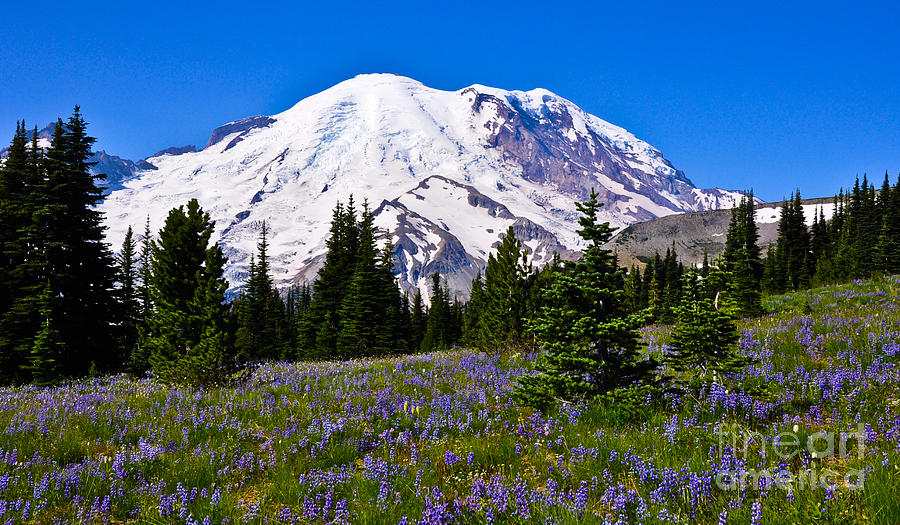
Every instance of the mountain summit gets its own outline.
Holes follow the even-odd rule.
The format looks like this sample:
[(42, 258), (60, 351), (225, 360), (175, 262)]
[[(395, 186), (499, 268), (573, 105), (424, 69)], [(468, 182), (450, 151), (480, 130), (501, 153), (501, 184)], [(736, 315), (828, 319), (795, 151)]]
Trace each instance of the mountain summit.
[(388, 74), (370, 74), (355, 77), (305, 99), (281, 114), (246, 118), (215, 129), (204, 149), (168, 149), (139, 163), (139, 169), (101, 205), (108, 218), (110, 239), (116, 247), (129, 224), (139, 229), (148, 214), (154, 231), (161, 226), (168, 210), (195, 196), (216, 221), (217, 232), (231, 263), (227, 274), (234, 287), (242, 282), (263, 221), (269, 225), (270, 254), (276, 281), (312, 280), (322, 263), (333, 206), (353, 195), (359, 204), (365, 199), (377, 213), (376, 223), (393, 241), (396, 267), (403, 288), (424, 288), (435, 270), (448, 278), (451, 288), (466, 294), (472, 277), (486, 264), (488, 254), (510, 224), (540, 264), (557, 252), (571, 257), (580, 249), (575, 201), (582, 201), (596, 187), (604, 204), (601, 219), (619, 226), (680, 212), (733, 207), (739, 192), (698, 189), (656, 149), (623, 129), (587, 113), (569, 101), (546, 90), (510, 91), (475, 85), (456, 91), (434, 90), (412, 79)]

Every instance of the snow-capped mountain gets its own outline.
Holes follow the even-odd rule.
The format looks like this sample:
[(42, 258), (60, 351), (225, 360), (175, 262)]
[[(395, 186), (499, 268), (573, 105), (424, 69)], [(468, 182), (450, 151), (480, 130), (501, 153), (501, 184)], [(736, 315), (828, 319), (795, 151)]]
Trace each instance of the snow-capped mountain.
[(575, 204), (596, 188), (605, 204), (601, 218), (619, 226), (680, 212), (732, 207), (741, 194), (733, 191), (698, 189), (656, 149), (624, 130), (583, 111), (571, 102), (546, 90), (510, 91), (475, 85), (456, 91), (435, 90), (411, 79), (387, 74), (360, 75), (303, 100), (281, 114), (243, 119), (215, 129), (203, 150), (172, 148), (135, 164), (135, 170), (101, 205), (108, 219), (110, 243), (118, 247), (129, 224), (139, 231), (148, 213), (153, 231), (160, 229), (169, 209), (196, 197), (216, 221), (216, 233), (230, 260), (227, 276), (234, 287), (241, 285), (263, 221), (270, 226), (270, 253), (276, 281), (312, 280), (323, 259), (332, 209), (337, 201), (346, 202), (351, 194), (377, 211), (376, 221), (393, 242), (401, 285), (424, 288), (434, 270), (448, 277), (451, 287), (464, 294), (509, 225), (533, 252), (536, 264), (548, 260), (554, 252), (573, 257), (580, 248)]

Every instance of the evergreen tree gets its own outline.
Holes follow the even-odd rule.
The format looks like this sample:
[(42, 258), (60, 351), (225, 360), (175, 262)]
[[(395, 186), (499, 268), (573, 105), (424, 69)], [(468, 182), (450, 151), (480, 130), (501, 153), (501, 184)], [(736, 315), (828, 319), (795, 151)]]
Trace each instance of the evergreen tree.
[(465, 309), (464, 304), (458, 297), (454, 297), (449, 306), (447, 324), (447, 338), (451, 346), (457, 346), (461, 339), (463, 331), (464, 313)]
[[(821, 206), (818, 211), (818, 215), (812, 227), (810, 239), (812, 256), (815, 262), (815, 268), (813, 275), (812, 284), (817, 285), (827, 284), (834, 281), (832, 262), (833, 253), (832, 234), (832, 229), (826, 220), (824, 215), (824, 211)], [(835, 212), (835, 219), (837, 216), (837, 212)]]
[(214, 384), (224, 382), (235, 371), (232, 334), (227, 323), (227, 306), (225, 302), (225, 292), (228, 285), (223, 276), (226, 259), (218, 244), (209, 245), (215, 224), (202, 209), (195, 198), (186, 205), (171, 210), (153, 248), (151, 292), (154, 309), (148, 321), (143, 343), (150, 351), (150, 364), (156, 377), (167, 382), (183, 382), (197, 384)]
[(546, 353), (538, 361), (537, 374), (521, 377), (515, 395), (524, 404), (539, 407), (547, 406), (557, 399), (569, 400), (605, 393), (618, 388), (656, 381), (656, 361), (638, 359), (638, 329), (644, 319), (634, 314), (626, 315), (622, 305), (623, 291), (615, 286), (621, 283), (621, 272), (617, 270), (611, 251), (601, 248), (615, 230), (606, 223), (599, 223), (597, 217), (600, 205), (596, 191), (592, 191), (589, 201), (576, 204), (581, 214), (579, 235), (589, 243), (579, 260), (566, 271), (559, 271), (547, 293), (547, 302), (538, 317), (528, 324)]
[(48, 384), (55, 380), (58, 376), (57, 364), (62, 344), (59, 333), (56, 328), (53, 311), (53, 296), (49, 286), (45, 286), (38, 300), (40, 307), (40, 328), (35, 337), (26, 368), (30, 371), (32, 381), (38, 384)]
[(822, 210), (820, 206), (813, 212), (813, 223), (810, 229), (810, 252), (814, 261), (817, 261), (821, 258), (826, 256), (826, 250), (828, 245), (827, 228), (827, 224), (824, 220), (820, 220), (822, 216)]
[(84, 375), (93, 362), (99, 370), (117, 370), (125, 363), (115, 343), (114, 334), (115, 297), (113, 292), (116, 273), (113, 254), (105, 243), (103, 217), (96, 207), (104, 197), (97, 181), (105, 179), (105, 175), (92, 175), (91, 148), (96, 139), (87, 135), (85, 122), (77, 105), (73, 113), (65, 124), (58, 120), (49, 152), (43, 191), (43, 202), (37, 214), (39, 224), (44, 234), (45, 275), (53, 294), (60, 296), (54, 312), (58, 331), (64, 344), (59, 366), (72, 375)]
[(700, 292), (707, 298), (712, 301), (715, 308), (720, 311), (732, 317), (736, 317), (742, 314), (741, 305), (739, 301), (741, 296), (735, 292), (734, 283), (734, 278), (720, 257), (716, 260), (716, 264), (711, 267), (706, 277), (701, 280), (702, 285)]
[(336, 312), (326, 311), (322, 320), (315, 332), (314, 343), (314, 355), (320, 358), (332, 358), (337, 357), (336, 351), (339, 332), (339, 322), (334, 320), (338, 317)]
[(28, 378), (31, 374), (24, 368), (30, 350), (31, 340), (39, 320), (34, 304), (27, 296), (35, 292), (32, 276), (34, 265), (29, 263), (28, 251), (34, 251), (35, 247), (29, 245), (29, 234), (32, 230), (32, 216), (35, 193), (28, 183), (33, 181), (34, 162), (35, 156), (27, 150), (27, 137), (24, 123), (17, 122), (16, 131), (4, 163), (0, 165), (0, 383), (17, 382)]
[(443, 316), (444, 299), (443, 298), (443, 291), (440, 284), (440, 274), (436, 271), (432, 276), (432, 292), (429, 306), (426, 312), (426, 319), (425, 328), (420, 346), (420, 351), (425, 352), (437, 349), (443, 348), (443, 328), (441, 320)]
[(467, 303), (463, 323), (463, 343), (472, 346), (478, 346), (481, 334), (480, 330), (483, 307), (485, 291), (484, 282), (480, 271), (472, 281), (470, 297)]
[[(668, 269), (669, 264), (656, 252), (648, 264), (644, 280), (647, 289), (646, 294), (647, 306), (654, 321), (667, 321), (669, 318), (667, 307), (667, 292), (669, 288)], [(671, 259), (671, 248), (667, 252), (667, 259)]]
[[(878, 271), (875, 263), (876, 257), (876, 251), (882, 224), (879, 209), (876, 203), (876, 193), (874, 185), (870, 184), (865, 188), (863, 206), (861, 213), (861, 222), (856, 241), (857, 245), (856, 253), (860, 258), (858, 262), (860, 270), (856, 276), (860, 278), (868, 278)], [(863, 176), (866, 182), (867, 177)]]
[(295, 338), (296, 357), (302, 359), (315, 357), (316, 339), (318, 328), (316, 324), (316, 317), (313, 312), (312, 305), (313, 286), (305, 284), (303, 289), (307, 292), (309, 302), (305, 308), (298, 308), (295, 333), (296, 332)]
[[(258, 319), (260, 315), (259, 310), (253, 308), (250, 303), (249, 287), (246, 283), (241, 293), (232, 303), (232, 309), (237, 319), (237, 328), (235, 334), (235, 348), (238, 360), (242, 362), (253, 361), (256, 357), (256, 343), (255, 338), (257, 334), (253, 329), (259, 327)], [(247, 282), (255, 279), (256, 271), (255, 254), (251, 254), (247, 277)]]
[(892, 188), (886, 176), (878, 193), (864, 174), (862, 182), (857, 178), (851, 190), (846, 192), (842, 188), (834, 199), (834, 211), (831, 219), (827, 222), (821, 210), (811, 233), (811, 250), (816, 260), (814, 284), (821, 284), (857, 278), (866, 278), (875, 273), (889, 272), (894, 273), (900, 270), (897, 264), (897, 245), (900, 233), (898, 205), (900, 181)]
[(830, 257), (834, 257), (835, 244), (840, 240), (843, 229), (844, 207), (844, 197), (843, 188), (839, 188), (839, 194), (834, 197), (833, 202), (834, 210), (832, 218), (829, 225), (829, 238), (831, 245)]
[(414, 295), (411, 311), (411, 317), (410, 336), (408, 344), (411, 352), (419, 351), (422, 346), (422, 343), (426, 329), (427, 323), (427, 314), (422, 297), (421, 292), (417, 289)]
[(138, 278), (136, 294), (138, 302), (137, 337), (137, 341), (129, 359), (127, 367), (131, 373), (139, 375), (146, 373), (150, 368), (149, 360), (150, 356), (150, 351), (144, 343), (147, 339), (148, 329), (148, 321), (151, 316), (153, 308), (151, 292), (152, 278), (152, 263), (153, 243), (149, 215), (146, 219), (139, 256)]
[[(551, 286), (557, 272), (561, 271), (564, 264), (570, 264), (570, 261), (563, 262), (558, 254), (554, 254), (550, 262), (546, 264), (538, 271), (532, 271), (526, 280), (525, 285), (527, 298), (525, 311), (523, 315), (525, 324), (528, 319), (533, 319), (538, 315), (545, 304), (545, 292)], [(527, 336), (529, 345), (533, 351), (535, 348), (534, 335), (526, 329), (525, 333)]]
[(758, 243), (758, 233), (755, 221), (755, 205), (752, 191), (743, 196), (738, 206), (732, 209), (731, 221), (726, 237), (726, 245), (722, 257), (725, 268), (732, 278), (729, 284), (730, 291), (738, 306), (739, 314), (745, 316), (757, 315), (762, 312), (760, 286), (763, 270)]
[(778, 229), (779, 234), (777, 243), (775, 267), (776, 273), (773, 280), (776, 292), (804, 289), (810, 285), (810, 242), (809, 235), (805, 222), (799, 189), (789, 201), (785, 202), (782, 208)]
[(662, 311), (661, 288), (656, 274), (653, 274), (648, 287), (648, 301), (647, 306), (652, 319), (656, 321), (662, 317)]
[(625, 280), (624, 295), (624, 304), (625, 310), (631, 313), (635, 313), (641, 311), (644, 307), (641, 300), (641, 292), (642, 282), (640, 270), (633, 264)]
[(714, 295), (707, 287), (707, 282), (699, 280), (696, 271), (692, 270), (686, 275), (681, 303), (677, 309), (677, 322), (674, 328), (671, 345), (672, 349), (668, 360), (676, 370), (696, 373), (700, 379), (721, 382), (721, 374), (738, 370), (747, 364), (749, 360), (736, 352), (735, 345), (738, 340), (738, 334), (732, 318), (725, 308), (717, 307)]
[[(78, 106), (65, 124), (58, 119), (50, 148), (46, 153), (39, 147), (36, 130), (28, 149), (23, 124), (19, 125), (0, 179), (3, 195), (0, 199), (0, 246), (4, 269), (0, 279), (0, 358), (4, 365), (4, 380), (30, 379), (35, 370), (25, 362), (35, 347), (35, 339), (40, 333), (44, 346), (50, 325), (54, 334), (55, 371), (73, 376), (84, 375), (92, 362), (103, 371), (121, 367), (122, 359), (114, 336), (116, 304), (113, 288), (115, 278), (114, 257), (105, 243), (101, 212), (95, 210), (103, 195), (95, 182), (105, 176), (91, 174), (90, 149), (95, 139), (87, 135), (85, 123)], [(50, 324), (45, 314), (43, 295), (53, 296)]]
[(778, 263), (779, 257), (777, 253), (777, 244), (770, 244), (767, 249), (766, 253), (766, 257), (763, 262), (764, 268), (763, 273), (763, 277), (761, 281), (761, 289), (769, 293), (780, 293), (783, 289), (783, 273), (779, 271)]
[(378, 265), (378, 252), (376, 246), (376, 228), (374, 224), (374, 216), (366, 203), (359, 226), (359, 233), (355, 258), (355, 269), (347, 287), (347, 292), (340, 311), (340, 329), (336, 342), (338, 356), (345, 358), (361, 357), (382, 354), (390, 349), (378, 345), (384, 342), (384, 338), (379, 338), (379, 332), (391, 330), (385, 326), (387, 316), (382, 277)]
[(883, 197), (883, 214), (877, 251), (879, 268), (889, 274), (900, 274), (900, 175), (896, 184), (887, 196)]
[(280, 358), (286, 355), (286, 348), (289, 344), (286, 337), (286, 323), (284, 313), (284, 304), (272, 280), (268, 255), (267, 225), (263, 221), (257, 246), (257, 252), (251, 261), (249, 274), (242, 294), (235, 304), (238, 320), (238, 328), (236, 336), (236, 346), (239, 360), (245, 361), (256, 360), (271, 360)]
[(877, 223), (880, 227), (882, 223), (885, 215), (889, 209), (892, 197), (890, 181), (888, 172), (886, 170), (881, 189), (877, 194), (876, 203), (876, 213)]
[(484, 289), (480, 298), (477, 343), (480, 348), (487, 351), (493, 351), (521, 346), (523, 341), (525, 308), (527, 304), (526, 280), (533, 271), (521, 242), (517, 240), (512, 226), (510, 226), (498, 247), (496, 255), (490, 254), (485, 272)]
[(654, 260), (650, 259), (644, 269), (641, 281), (640, 303), (643, 308), (650, 308), (650, 286), (655, 277), (654, 272)]
[(668, 248), (663, 263), (663, 270), (659, 275), (664, 276), (665, 280), (661, 284), (660, 292), (661, 306), (658, 320), (662, 322), (671, 322), (674, 318), (674, 310), (680, 302), (681, 288), (681, 278), (684, 271), (684, 266), (678, 259), (677, 253), (673, 242), (672, 246)]
[(140, 305), (140, 319), (143, 324), (149, 316), (152, 309), (152, 302), (150, 290), (150, 286), (152, 279), (152, 266), (151, 262), (152, 254), (152, 239), (150, 227), (150, 221), (148, 216), (145, 223), (145, 227), (143, 237), (141, 243), (141, 250), (139, 256), (140, 263), (139, 274), (138, 297)]
[(346, 208), (338, 201), (333, 211), (325, 261), (313, 285), (312, 301), (309, 310), (301, 323), (298, 339), (299, 350), (304, 357), (327, 358), (335, 356), (337, 351), (336, 346), (341, 323), (340, 315), (344, 299), (356, 268), (356, 256), (359, 245), (360, 230), (352, 195)]
[(424, 332), (419, 349), (423, 352), (448, 348), (453, 342), (448, 333), (448, 328), (450, 317), (450, 305), (447, 293), (442, 285), (439, 272), (435, 272), (432, 276), (432, 292), (430, 305), (428, 309)]
[(834, 273), (841, 278), (853, 278), (861, 274), (860, 258), (858, 252), (862, 247), (857, 241), (862, 221), (862, 214), (863, 198), (859, 180), (857, 176), (852, 192), (847, 197), (848, 202), (842, 214), (840, 235), (837, 239), (838, 244), (834, 260)]
[(308, 309), (311, 298), (309, 287), (306, 283), (299, 285), (295, 284), (290, 287), (285, 302), (285, 322), (286, 326), (284, 336), (286, 352), (284, 356), (285, 359), (292, 359), (297, 357), (297, 342), (299, 335), (299, 330), (300, 324), (304, 316)]
[[(404, 291), (403, 295), (400, 298), (400, 306), (396, 329), (399, 335), (396, 346), (398, 352), (407, 353), (413, 352), (411, 347), (412, 329), (412, 308), (408, 292)], [(392, 280), (395, 286), (399, 287), (392, 273)]]
[(383, 305), (383, 317), (376, 336), (376, 346), (384, 352), (406, 352), (408, 345), (408, 329), (410, 316), (408, 298), (405, 294), (401, 294), (400, 288), (394, 272), (394, 254), (392, 244), (387, 240), (381, 251), (379, 263), (377, 269), (379, 280), (379, 291), (380, 299)]
[(134, 239), (132, 227), (128, 226), (122, 248), (117, 258), (119, 275), (118, 279), (119, 285), (120, 319), (120, 346), (126, 363), (130, 362), (132, 353), (137, 343), (138, 337), (138, 325), (140, 317), (140, 304), (136, 285), (138, 278), (138, 270), (136, 256), (136, 243)]

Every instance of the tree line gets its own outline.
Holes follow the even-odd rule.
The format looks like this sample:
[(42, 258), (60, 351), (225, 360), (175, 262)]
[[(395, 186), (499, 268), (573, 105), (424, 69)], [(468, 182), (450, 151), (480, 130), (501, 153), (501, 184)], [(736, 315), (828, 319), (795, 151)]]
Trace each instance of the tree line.
[(58, 120), (48, 148), (41, 147), (36, 129), (29, 135), (24, 122), (18, 122), (8, 155), (0, 167), (0, 384), (45, 383), (92, 374), (128, 371), (137, 374), (150, 373), (164, 381), (204, 384), (225, 382), (249, 362), (276, 359), (343, 359), (449, 348), (463, 340), (464, 303), (434, 271), (430, 298), (400, 292), (393, 270), (391, 245), (377, 246), (381, 238), (367, 203), (359, 212), (352, 201), (336, 204), (323, 267), (316, 281), (291, 287), (284, 295), (275, 287), (269, 266), (267, 225), (262, 224), (256, 253), (252, 258), (246, 282), (235, 301), (227, 301), (226, 258), (220, 246), (212, 241), (214, 222), (195, 199), (170, 211), (160, 232), (151, 232), (148, 219), (140, 239), (130, 226), (118, 255), (106, 245), (102, 214), (96, 208), (104, 196), (99, 183), (105, 176), (91, 173), (90, 151), (95, 139), (87, 134), (85, 121), (77, 106), (68, 121)]
[[(744, 229), (743, 215), (748, 207), (752, 210), (752, 195), (745, 197), (734, 213), (729, 235), (733, 240), (731, 249), (718, 265), (686, 269), (675, 260), (674, 250), (670, 250), (665, 259), (655, 257), (642, 280), (634, 269), (628, 276), (618, 265), (615, 254), (603, 247), (615, 231), (607, 223), (598, 223), (598, 194), (592, 190), (589, 200), (576, 205), (581, 214), (578, 233), (588, 244), (577, 260), (556, 266), (541, 293), (543, 300), (536, 314), (525, 322), (542, 351), (537, 360), (534, 373), (520, 377), (513, 395), (523, 404), (543, 408), (562, 400), (608, 399), (617, 407), (642, 407), (665, 389), (676, 388), (674, 379), (662, 365), (682, 372), (681, 387), (698, 388), (702, 383), (721, 382), (723, 374), (739, 370), (751, 361), (737, 352), (735, 345), (738, 339), (734, 319), (741, 309), (741, 291), (736, 276), (741, 272), (740, 263), (746, 256), (742, 243), (753, 239)], [(639, 328), (659, 317), (664, 308), (675, 323), (670, 351), (662, 355), (647, 355), (641, 351)]]
[(358, 211), (353, 199), (334, 208), (324, 264), (315, 282), (298, 285), (281, 295), (272, 280), (268, 252), (268, 229), (264, 223), (246, 282), (235, 301), (227, 301), (224, 271), (227, 260), (220, 246), (211, 240), (215, 224), (196, 199), (169, 211), (162, 229), (154, 235), (148, 221), (140, 238), (129, 227), (119, 254), (113, 254), (105, 242), (102, 215), (95, 208), (104, 196), (98, 183), (104, 176), (91, 174), (90, 147), (96, 140), (86, 134), (86, 124), (77, 107), (67, 122), (59, 121), (49, 148), (41, 148), (35, 132), (29, 140), (24, 123), (18, 124), (9, 155), (0, 170), (0, 230), (3, 262), (0, 274), (0, 355), (3, 383), (48, 382), (90, 374), (118, 372), (149, 373), (162, 381), (213, 384), (228, 381), (248, 362), (277, 359), (345, 359), (440, 349), (464, 343), (486, 349), (516, 348), (537, 342), (527, 322), (547, 305), (544, 291), (567, 264), (556, 260), (537, 272), (511, 226), (484, 271), (473, 283), (472, 300), (465, 304), (434, 271), (428, 301), (417, 291), (412, 297), (400, 291), (393, 269), (393, 251), (389, 241), (378, 247), (382, 235), (374, 225), (374, 215), (366, 202)]
[(394, 252), (389, 240), (379, 247), (383, 235), (374, 224), (374, 215), (366, 202), (359, 212), (352, 196), (346, 204), (338, 202), (333, 211), (324, 263), (315, 281), (290, 287), (282, 296), (275, 287), (269, 269), (267, 227), (262, 223), (259, 241), (244, 288), (233, 304), (237, 322), (237, 352), (242, 361), (257, 361), (271, 359), (347, 359), (435, 350), (452, 347), (461, 341), (464, 305), (460, 298), (454, 295), (438, 272), (433, 273), (430, 299), (426, 300), (418, 289), (411, 298), (408, 292), (401, 292), (394, 271)]
[[(524, 403), (542, 407), (552, 400), (602, 395), (636, 386), (655, 388), (667, 380), (659, 372), (663, 361), (710, 381), (745, 364), (735, 352), (734, 317), (762, 314), (761, 294), (883, 271), (899, 272), (900, 183), (875, 191), (866, 180), (835, 198), (835, 215), (827, 222), (821, 210), (807, 229), (798, 191), (782, 209), (778, 242), (761, 258), (752, 191), (733, 209), (723, 255), (698, 267), (684, 267), (673, 247), (650, 260), (645, 270), (620, 268), (613, 253), (602, 247), (615, 229), (598, 221), (597, 192), (578, 205), (580, 234), (588, 246), (577, 261), (553, 260), (537, 270), (511, 225), (475, 280), (466, 303), (433, 271), (430, 298), (401, 291), (394, 273), (394, 248), (377, 227), (367, 201), (358, 210), (353, 198), (334, 206), (323, 265), (316, 280), (279, 291), (271, 275), (268, 226), (263, 222), (245, 282), (235, 300), (227, 301), (226, 256), (212, 237), (215, 224), (195, 199), (168, 212), (163, 228), (154, 235), (147, 222), (139, 239), (129, 227), (120, 252), (114, 255), (105, 244), (101, 214), (95, 208), (103, 196), (88, 160), (93, 140), (77, 107), (69, 121), (58, 121), (50, 147), (44, 150), (19, 122), (8, 157), (0, 169), (0, 237), (0, 379), (3, 383), (46, 382), (88, 374), (127, 371), (173, 382), (216, 384), (233, 380), (248, 363), (270, 360), (349, 359), (450, 348), (460, 344), (488, 351), (541, 351), (536, 375), (524, 377), (515, 395)], [(639, 351), (637, 328), (651, 322), (675, 323), (675, 344), (669, 356), (647, 357)]]
[[(633, 266), (626, 276), (614, 263), (614, 255), (600, 248), (611, 236), (608, 225), (595, 225), (595, 198), (578, 206), (583, 214), (581, 236), (590, 243), (579, 260), (558, 269), (545, 292), (545, 302), (538, 315), (525, 322), (545, 353), (538, 360), (535, 374), (522, 377), (514, 394), (525, 404), (542, 407), (557, 401), (607, 396), (620, 405), (637, 406), (675, 379), (660, 373), (662, 363), (681, 373), (680, 387), (695, 388), (704, 383), (721, 381), (723, 374), (737, 371), (751, 362), (736, 350), (735, 317), (763, 314), (762, 294), (782, 292), (853, 279), (900, 273), (900, 179), (891, 187), (887, 173), (879, 192), (864, 177), (848, 192), (841, 191), (834, 199), (832, 217), (827, 220), (821, 205), (808, 228), (799, 190), (782, 204), (777, 239), (762, 257), (755, 217), (755, 201), (751, 190), (732, 211), (723, 254), (711, 263), (705, 255), (702, 266), (687, 268), (677, 261), (674, 246), (662, 258), (657, 253), (643, 272)], [(670, 350), (662, 356), (640, 356), (636, 351), (637, 327), (653, 320), (674, 323)]]
[(127, 367), (135, 374), (150, 372), (163, 381), (199, 384), (220, 384), (235, 379), (248, 364), (274, 360), (301, 360), (349, 359), (444, 349), (457, 344), (462, 336), (464, 303), (454, 297), (438, 273), (432, 275), (432, 292), (427, 306), (418, 290), (412, 299), (400, 291), (393, 267), (393, 251), (388, 243), (378, 248), (380, 235), (367, 202), (358, 213), (352, 197), (347, 204), (336, 203), (324, 263), (315, 282), (291, 286), (283, 295), (275, 286), (270, 269), (268, 226), (262, 222), (256, 252), (252, 255), (247, 278), (238, 295), (230, 302), (226, 300), (227, 281), (223, 277), (226, 260), (219, 245), (210, 242), (214, 224), (195, 200), (170, 212), (165, 225), (154, 240), (145, 230), (142, 263), (128, 264), (135, 250), (129, 229), (122, 250), (122, 268), (130, 268), (130, 278), (122, 280), (122, 290), (128, 290), (127, 282), (144, 283), (122, 297), (134, 296), (128, 318), (135, 321), (130, 330), (134, 344)]
[(776, 293), (862, 278), (869, 278), (875, 275), (900, 273), (900, 176), (892, 187), (886, 172), (881, 188), (877, 190), (864, 174), (862, 182), (857, 178), (851, 190), (842, 190), (834, 197), (832, 218), (826, 220), (823, 207), (819, 206), (814, 210), (811, 225), (807, 226), (799, 190), (783, 205), (778, 227), (778, 241), (768, 248), (761, 287), (768, 293)]
[(24, 122), (19, 122), (0, 174), (0, 329), (0, 383), (46, 382), (63, 375), (84, 375), (91, 371), (104, 372), (118, 370), (123, 364), (123, 332), (119, 329), (124, 321), (119, 317), (116, 267), (114, 257), (104, 240), (103, 216), (94, 208), (103, 198), (97, 182), (104, 177), (90, 174), (90, 149), (95, 139), (87, 135), (85, 121), (77, 106), (68, 121), (57, 120), (48, 150), (40, 146), (36, 127), (29, 138)]

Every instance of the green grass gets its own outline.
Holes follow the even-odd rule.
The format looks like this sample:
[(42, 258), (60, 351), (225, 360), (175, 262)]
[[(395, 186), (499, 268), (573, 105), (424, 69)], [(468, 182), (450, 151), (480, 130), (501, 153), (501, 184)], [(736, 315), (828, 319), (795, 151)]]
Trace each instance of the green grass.
[[(281, 363), (260, 367), (246, 386), (201, 391), (168, 387), (123, 376), (81, 381), (49, 389), (0, 389), (0, 522), (143, 523), (317, 523), (413, 523), (443, 504), (457, 523), (616, 523), (717, 523), (722, 512), (728, 524), (750, 523), (754, 503), (759, 503), (760, 523), (895, 523), (900, 521), (900, 395), (898, 371), (900, 320), (896, 278), (829, 287), (765, 299), (771, 315), (739, 321), (744, 351), (758, 359), (746, 372), (727, 379), (720, 394), (700, 390), (645, 403), (632, 418), (619, 407), (601, 403), (559, 406), (545, 414), (517, 406), (510, 397), (517, 376), (530, 370), (533, 356), (516, 354), (486, 355), (465, 350), (341, 363)], [(743, 458), (750, 469), (865, 471), (865, 488), (725, 489), (716, 484), (715, 474), (723, 469), (718, 430), (723, 424), (767, 438), (764, 457), (758, 444)], [(855, 430), (857, 422), (870, 425), (863, 457), (813, 458), (806, 450), (783, 462), (774, 455), (770, 439), (795, 427), (802, 445), (816, 432)], [(672, 327), (652, 326), (642, 332), (650, 353), (663, 352)]]

